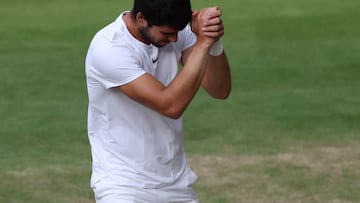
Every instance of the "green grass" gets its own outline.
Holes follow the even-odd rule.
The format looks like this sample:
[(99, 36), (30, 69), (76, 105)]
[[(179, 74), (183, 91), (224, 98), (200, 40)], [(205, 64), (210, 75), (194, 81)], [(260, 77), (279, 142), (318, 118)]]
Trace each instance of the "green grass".
[[(360, 105), (360, 59), (360, 29), (358, 25), (360, 2), (353, 0), (342, 1), (338, 0), (294, 1), (267, 0), (218, 1), (193, 1), (194, 9), (217, 4), (222, 10), (226, 33), (223, 41), (232, 68), (233, 90), (230, 98), (226, 101), (212, 100), (201, 90), (185, 114), (185, 145), (191, 165), (200, 177), (196, 187), (202, 202), (211, 203), (306, 202), (360, 202), (358, 190), (360, 186)], [(102, 1), (2, 0), (0, 11), (0, 116), (0, 180), (0, 202), (16, 203), (23, 202), (93, 202), (93, 195), (89, 187), (91, 162), (86, 130), (87, 97), (84, 70), (84, 60), (88, 45), (95, 32), (112, 20), (123, 10), (131, 8), (132, 1)]]

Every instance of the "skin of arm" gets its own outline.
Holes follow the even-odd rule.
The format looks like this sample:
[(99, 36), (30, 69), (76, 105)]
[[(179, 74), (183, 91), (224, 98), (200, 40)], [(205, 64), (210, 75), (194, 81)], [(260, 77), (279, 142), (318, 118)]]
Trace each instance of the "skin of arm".
[[(206, 90), (208, 94), (214, 98), (221, 99), (226, 99), (230, 95), (231, 89), (231, 80), (230, 67), (225, 53), (220, 54), (222, 55), (216, 56), (209, 56), (206, 65), (205, 75), (204, 75), (201, 86)], [(185, 50), (182, 58), (184, 65), (188, 60), (188, 56), (192, 53), (192, 49)]]
[[(206, 65), (208, 61), (210, 48), (217, 39), (206, 36), (202, 29), (207, 22), (211, 26), (207, 16), (207, 9), (203, 9), (194, 15), (191, 23), (193, 31), (197, 36), (198, 40), (186, 57), (187, 61), (184, 65), (182, 69), (171, 83), (166, 87), (154, 77), (149, 74), (145, 74), (127, 84), (118, 87), (122, 92), (132, 99), (152, 109), (165, 116), (175, 119), (179, 118), (183, 113), (190, 102), (195, 95), (202, 83), (205, 73), (207, 70)], [(213, 12), (213, 15), (220, 15), (220, 12)]]
[[(225, 52), (224, 52), (217, 56), (209, 56), (206, 66), (206, 69), (201, 86), (206, 90), (209, 95), (215, 98), (220, 99), (226, 99), (230, 95), (231, 89), (231, 79), (230, 68)], [(220, 40), (220, 38), (224, 33), (224, 27), (220, 17), (221, 11), (219, 16), (212, 12), (208, 12), (208, 17), (211, 24), (205, 24), (202, 29), (205, 35), (212, 38), (216, 41)], [(188, 60), (188, 56), (191, 55), (192, 50), (191, 48), (184, 51), (182, 58), (182, 63), (185, 64)], [(212, 10), (219, 10), (219, 7), (213, 7)], [(195, 11), (195, 16), (197, 11)]]

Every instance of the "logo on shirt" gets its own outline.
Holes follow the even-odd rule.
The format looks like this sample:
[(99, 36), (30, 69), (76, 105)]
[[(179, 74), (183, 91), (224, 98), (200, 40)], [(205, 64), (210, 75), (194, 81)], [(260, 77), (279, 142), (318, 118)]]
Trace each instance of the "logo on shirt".
[(153, 64), (154, 63), (157, 62), (158, 58), (158, 56), (156, 59), (152, 59)]

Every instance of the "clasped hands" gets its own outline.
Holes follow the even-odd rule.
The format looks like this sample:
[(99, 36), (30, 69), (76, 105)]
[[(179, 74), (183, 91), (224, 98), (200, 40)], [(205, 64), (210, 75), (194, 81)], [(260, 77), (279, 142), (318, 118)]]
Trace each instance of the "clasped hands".
[(192, 15), (191, 26), (192, 31), (197, 35), (199, 41), (203, 42), (209, 45), (210, 46), (215, 42), (219, 40), (224, 34), (224, 27), (221, 18), (221, 12), (219, 8), (217, 7), (212, 7), (208, 8), (205, 8), (198, 11), (194, 11)]

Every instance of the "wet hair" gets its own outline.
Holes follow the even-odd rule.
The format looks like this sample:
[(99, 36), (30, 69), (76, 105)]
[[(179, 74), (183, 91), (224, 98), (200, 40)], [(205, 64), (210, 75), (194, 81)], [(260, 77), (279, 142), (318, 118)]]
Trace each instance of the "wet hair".
[(158, 26), (162, 26), (164, 25), (169, 26), (175, 29), (180, 30), (184, 29), (186, 25), (190, 22), (192, 14), (191, 5), (190, 0), (134, 0), (134, 4), (133, 8), (131, 12), (134, 19), (136, 19), (136, 15), (140, 12), (148, 22), (148, 26), (150, 27), (154, 25)]

